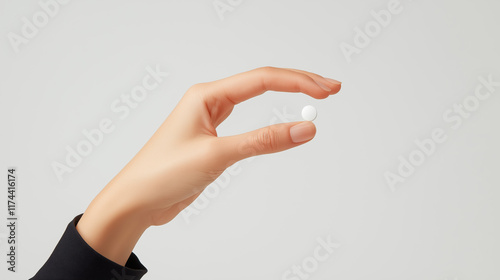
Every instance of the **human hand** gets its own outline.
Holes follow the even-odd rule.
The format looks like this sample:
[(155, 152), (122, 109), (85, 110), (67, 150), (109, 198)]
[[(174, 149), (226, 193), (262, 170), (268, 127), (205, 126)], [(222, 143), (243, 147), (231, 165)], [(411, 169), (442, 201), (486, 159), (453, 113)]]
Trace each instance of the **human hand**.
[[(269, 90), (292, 92), (303, 92), (315, 98), (321, 99), (340, 91), (340, 83), (324, 79), (318, 75), (299, 70), (283, 69), (266, 67), (233, 76), (222, 80), (196, 85), (190, 88), (173, 111), (149, 141), (119, 176), (122, 182), (142, 182), (143, 188), (131, 187), (130, 190), (143, 206), (149, 209), (152, 225), (160, 225), (169, 221), (188, 205), (213, 181), (229, 166), (237, 161), (251, 156), (282, 151), (305, 143), (314, 137), (316, 129), (312, 122), (298, 122), (278, 124), (235, 136), (217, 137), (216, 127), (229, 116), (235, 105)], [(318, 83), (322, 84), (323, 88)]]
[[(239, 135), (218, 137), (216, 129), (231, 113), (235, 105), (269, 90), (287, 92), (302, 92), (316, 99), (323, 99), (338, 92), (341, 86), (340, 82), (301, 70), (267, 67), (263, 67), (216, 81), (194, 85), (186, 93), (168, 117), (144, 146), (122, 170), (103, 190), (90, 205), (78, 224), (77, 229), (85, 240), (100, 253), (118, 262), (126, 260), (143, 231), (149, 226), (166, 224), (200, 195), (202, 191), (228, 167), (238, 161), (251, 156), (279, 152), (306, 143), (314, 137), (316, 129), (313, 123), (308, 121), (276, 124)], [(117, 228), (135, 238), (135, 242), (119, 237), (119, 242), (128, 243), (127, 250), (117, 245), (114, 247), (109, 243), (118, 242), (110, 231), (120, 234)]]

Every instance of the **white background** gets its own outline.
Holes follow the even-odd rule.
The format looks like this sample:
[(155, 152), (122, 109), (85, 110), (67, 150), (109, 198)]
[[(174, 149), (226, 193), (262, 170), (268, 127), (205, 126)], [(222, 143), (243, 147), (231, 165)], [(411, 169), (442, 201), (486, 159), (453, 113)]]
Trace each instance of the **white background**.
[[(18, 168), (18, 273), (8, 273), (5, 262), (0, 265), (1, 279), (26, 279), (34, 275), (49, 256), (68, 223), (88, 206), (91, 200), (141, 148), (192, 84), (214, 80), (262, 66), (288, 67), (311, 71), (344, 82), (340, 94), (319, 101), (305, 95), (270, 92), (238, 106), (218, 131), (221, 136), (240, 133), (278, 121), (276, 112), (288, 111), (290, 121), (300, 120), (300, 109), (309, 103), (318, 109), (316, 139), (296, 149), (239, 163), (239, 170), (199, 214), (186, 219), (180, 216), (165, 226), (148, 229), (134, 250), (149, 271), (143, 279), (282, 279), (286, 271), (312, 257), (319, 238), (330, 236), (341, 245), (309, 275), (309, 279), (444, 280), (500, 279), (500, 240), (499, 115), (500, 86), (455, 130), (442, 114), (473, 94), (481, 76), (500, 81), (499, 0), (461, 1), (401, 0), (402, 9), (349, 63), (339, 47), (343, 42), (354, 45), (355, 27), (364, 28), (373, 18), (370, 12), (387, 9), (388, 0), (366, 1), (298, 1), (244, 1), (219, 17), (212, 0), (196, 1), (70, 1), (16, 52), (9, 40), (9, 32), (22, 35), (23, 17), (30, 19), (41, 8), (37, 1), (5, 1), (0, 1), (0, 106), (1, 113), (0, 166), (4, 171), (11, 165)], [(65, 173), (60, 183), (51, 166), (54, 162), (64, 163), (67, 145), (74, 148), (83, 138), (82, 129), (95, 129), (103, 118), (112, 119), (116, 127), (71, 173)], [(442, 128), (448, 136), (413, 174), (391, 191), (383, 173), (397, 171), (400, 156), (406, 157), (418, 148), (413, 141), (430, 137), (434, 128)], [(140, 83), (148, 66), (158, 66), (171, 75), (123, 120), (109, 108), (111, 103)], [(6, 183), (2, 183), (0, 217), (6, 221)], [(0, 228), (2, 256), (6, 253), (6, 226)]]

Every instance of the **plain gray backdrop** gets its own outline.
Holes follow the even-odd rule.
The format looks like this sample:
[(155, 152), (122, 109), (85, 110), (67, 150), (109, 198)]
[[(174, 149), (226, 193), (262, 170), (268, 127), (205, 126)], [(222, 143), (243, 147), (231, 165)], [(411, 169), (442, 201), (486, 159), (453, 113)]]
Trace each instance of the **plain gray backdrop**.
[[(221, 135), (237, 134), (278, 122), (301, 120), (300, 109), (309, 104), (318, 108), (317, 135), (313, 141), (296, 149), (241, 162), (208, 188), (209, 192), (169, 224), (148, 229), (134, 250), (149, 271), (143, 279), (221, 279), (468, 280), (500, 278), (500, 179), (499, 86), (485, 86), (484, 80), (500, 81), (500, 1), (435, 1), (427, 0), (325, 1), (286, 0), (272, 1), (202, 0), (152, 1), (70, 1), (52, 8), (52, 16), (36, 1), (0, 1), (0, 78), (1, 114), (0, 165), (3, 169), (0, 208), (2, 224), (6, 223), (7, 203), (6, 175), (8, 166), (18, 168), (18, 273), (8, 273), (5, 261), (0, 267), (1, 279), (26, 279), (34, 275), (47, 259), (70, 221), (84, 210), (101, 189), (119, 172), (156, 130), (189, 87), (195, 83), (211, 81), (263, 66), (289, 67), (311, 71), (343, 82), (341, 93), (320, 101), (302, 94), (270, 92), (239, 105), (217, 131)], [(64, 164), (68, 151), (86, 139), (82, 131), (96, 129), (104, 118), (112, 121), (114, 129), (77, 165), (59, 179), (53, 168), (55, 162)], [(127, 114), (115, 112), (122, 95), (129, 95), (148, 73), (148, 67), (170, 73)], [(425, 154), (415, 142), (430, 138), (436, 129), (447, 138)], [(314, 257), (320, 240), (329, 238), (338, 245), (324, 260)], [(397, 168), (411, 156), (418, 165), (402, 177)], [(1, 255), (7, 255), (7, 227), (0, 227)], [(375, 18), (390, 6), (397, 11), (378, 23)], [(401, 178), (393, 188), (385, 178), (389, 172)], [(307, 273), (301, 276), (291, 272), (295, 265)], [(36, 32), (25, 26), (37, 20)], [(343, 53), (348, 44), (352, 55)], [(478, 87), (481, 99), (475, 96)]]

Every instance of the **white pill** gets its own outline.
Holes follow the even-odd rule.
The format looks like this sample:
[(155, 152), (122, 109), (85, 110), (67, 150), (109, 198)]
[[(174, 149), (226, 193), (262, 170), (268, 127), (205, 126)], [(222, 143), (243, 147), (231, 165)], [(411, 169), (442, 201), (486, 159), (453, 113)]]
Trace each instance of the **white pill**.
[(313, 121), (317, 116), (317, 112), (316, 108), (310, 105), (306, 105), (302, 110), (302, 118), (307, 121)]

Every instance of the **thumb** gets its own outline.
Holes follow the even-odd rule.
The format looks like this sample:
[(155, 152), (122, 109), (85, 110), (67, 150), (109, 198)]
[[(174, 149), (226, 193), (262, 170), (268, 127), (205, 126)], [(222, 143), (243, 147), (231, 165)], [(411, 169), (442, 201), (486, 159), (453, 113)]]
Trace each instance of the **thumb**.
[(316, 127), (311, 121), (305, 121), (301, 122), (296, 122), (276, 124), (238, 135), (218, 138), (222, 147), (223, 157), (228, 161), (238, 161), (252, 156), (279, 152), (285, 150), (301, 145), (311, 140), (316, 135)]

